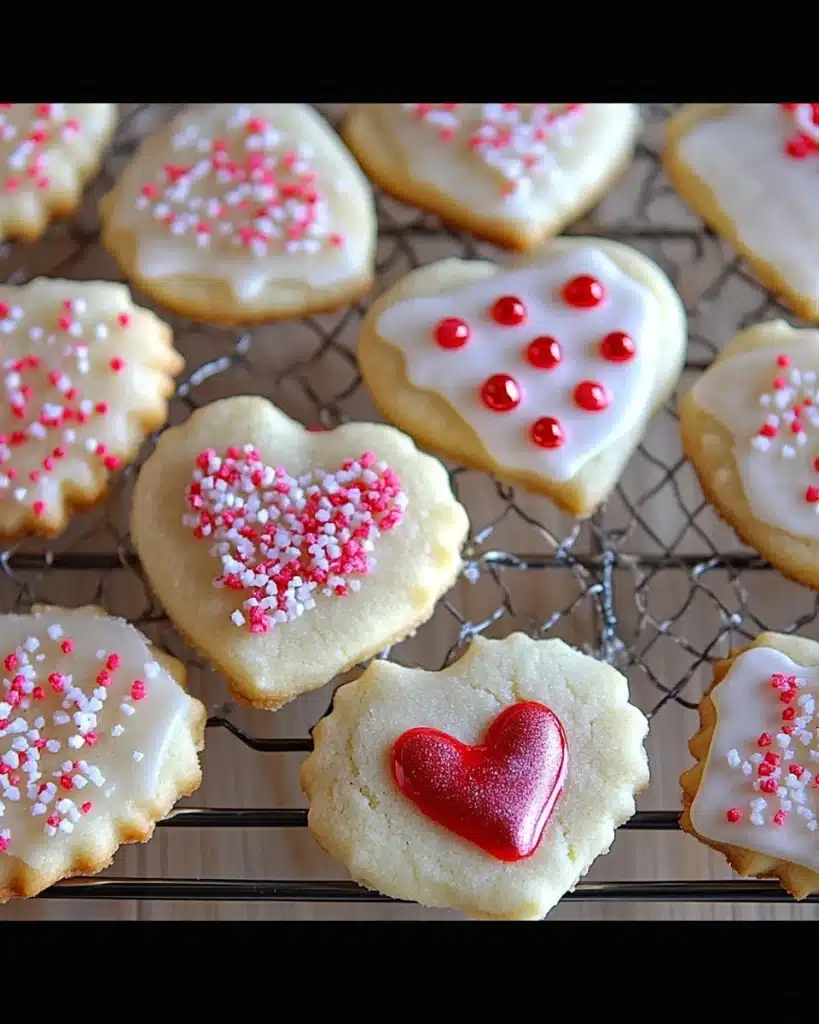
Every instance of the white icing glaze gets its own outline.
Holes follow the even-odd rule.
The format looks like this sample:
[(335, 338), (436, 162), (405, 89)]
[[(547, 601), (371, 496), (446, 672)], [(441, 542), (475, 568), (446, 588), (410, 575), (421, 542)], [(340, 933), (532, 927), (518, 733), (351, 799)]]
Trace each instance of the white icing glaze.
[(270, 281), (305, 282), (315, 288), (326, 287), (364, 272), (372, 244), (371, 194), (365, 179), (334, 133), (311, 109), (299, 104), (221, 104), (181, 114), (158, 139), (151, 140), (122, 175), (115, 192), (116, 200), (108, 214), (115, 229), (126, 229), (136, 237), (138, 273), (153, 279), (180, 275), (218, 279), (227, 283), (239, 299), (254, 299)]
[[(77, 847), (92, 841), (93, 832), (133, 806), (154, 799), (168, 739), (189, 706), (190, 697), (155, 660), (141, 633), (123, 620), (106, 617), (84, 608), (74, 611), (49, 609), (34, 615), (5, 615), (0, 618), (0, 761), (4, 772), (0, 777), (0, 845), (37, 871), (54, 853), (54, 845)], [(16, 677), (24, 678), (20, 702), (12, 707), (9, 695)], [(132, 692), (135, 681), (144, 682), (144, 697)], [(105, 668), (111, 654), (119, 656), (119, 667)], [(61, 645), (72, 641), (74, 650), (64, 653)], [(58, 675), (59, 693), (48, 677)], [(98, 681), (99, 672), (108, 671), (108, 676)], [(18, 664), (7, 661), (13, 654)]]
[[(713, 841), (748, 849), (819, 871), (819, 835), (817, 831), (819, 791), (814, 784), (819, 767), (819, 742), (817, 735), (816, 701), (819, 696), (819, 668), (800, 666), (773, 648), (755, 647), (739, 656), (711, 695), (717, 711), (717, 721), (699, 789), (690, 810), (693, 827), (702, 836)], [(769, 775), (760, 775), (760, 764), (768, 754), (780, 759)], [(786, 683), (783, 690), (773, 688), (771, 676), (796, 677), (796, 686)], [(768, 779), (773, 779), (777, 790), (770, 794), (759, 787)], [(727, 813), (735, 809), (743, 815), (737, 822), (728, 821)], [(780, 697), (795, 688), (794, 698), (784, 703)], [(768, 734), (772, 742), (759, 745), (762, 734)], [(783, 721), (783, 714), (790, 715), (789, 707), (795, 709), (795, 717)], [(783, 725), (794, 728), (790, 736), (781, 732)], [(790, 766), (802, 771), (798, 776), (791, 773)], [(786, 816), (777, 823), (774, 819), (779, 812)]]
[[(385, 139), (398, 151), (398, 161), (411, 177), (428, 184), (468, 206), (490, 215), (526, 220), (553, 219), (582, 198), (584, 193), (604, 180), (619, 157), (636, 124), (637, 112), (631, 104), (461, 104), (374, 104), (373, 114)], [(501, 144), (484, 146), (469, 142), (482, 136)], [(501, 141), (507, 131), (508, 142)]]
[[(437, 296), (412, 298), (395, 303), (383, 312), (376, 326), (379, 336), (405, 353), (407, 377), (415, 387), (440, 393), (474, 430), (491, 457), (511, 469), (532, 472), (561, 481), (569, 480), (595, 455), (612, 444), (639, 421), (651, 399), (657, 363), (659, 302), (651, 292), (626, 275), (601, 251), (584, 247), (535, 265), (496, 275), (471, 286)], [(511, 412), (497, 413), (487, 408), (480, 399), (481, 384), (497, 372), (510, 374), (523, 389), (523, 401)], [(596, 308), (580, 309), (569, 307), (559, 295), (564, 284), (579, 275), (592, 275), (605, 285), (607, 299)], [(563, 349), (563, 361), (553, 370), (534, 369), (524, 356), (528, 344), (540, 334), (555, 337)], [(437, 345), (432, 334), (437, 323), (445, 317), (460, 317), (469, 323), (473, 335), (463, 348), (444, 350)], [(587, 412), (577, 407), (572, 398), (576, 384), (588, 379), (607, 385), (614, 398), (604, 411)], [(519, 327), (499, 326), (487, 312), (498, 297), (512, 294), (524, 300), (529, 315)], [(626, 363), (612, 363), (599, 356), (599, 344), (608, 333), (623, 330), (636, 342), (636, 355)], [(550, 450), (536, 446), (527, 434), (533, 422), (542, 417), (557, 417), (567, 436), (562, 447)]]
[[(819, 474), (814, 465), (819, 453), (819, 332), (802, 330), (799, 341), (749, 351), (718, 360), (694, 385), (691, 393), (696, 405), (719, 421), (731, 434), (734, 442), (733, 453), (752, 515), (758, 520), (801, 537), (819, 539), (819, 500), (807, 500), (808, 488), (819, 487)], [(793, 433), (793, 406), (799, 404), (801, 411), (795, 421), (802, 429)], [(766, 425), (777, 432), (771, 438), (759, 434)], [(790, 360), (791, 366), (781, 367), (776, 361), (781, 355)], [(773, 388), (776, 380), (786, 384), (784, 388)], [(806, 396), (812, 405), (803, 404)]]
[(819, 164), (815, 155), (802, 160), (790, 158), (784, 148), (794, 133), (794, 120), (776, 104), (746, 104), (733, 106), (725, 115), (698, 122), (679, 142), (679, 157), (712, 192), (715, 203), (733, 221), (741, 243), (764, 261), (774, 266), (782, 278), (802, 296), (819, 299)]
[(52, 193), (73, 192), (78, 184), (77, 175), (93, 158), (107, 137), (115, 114), (111, 104), (22, 103), (0, 105), (0, 216), (6, 216), (12, 211), (22, 209), (31, 214)]
[(156, 407), (158, 383), (154, 324), (134, 323), (135, 310), (126, 287), (117, 284), (77, 282), (39, 278), (24, 286), (0, 286), (0, 511), (7, 501), (33, 508), (37, 516), (53, 511), (67, 482), (89, 489), (101, 470), (114, 470), (140, 433), (135, 413)]

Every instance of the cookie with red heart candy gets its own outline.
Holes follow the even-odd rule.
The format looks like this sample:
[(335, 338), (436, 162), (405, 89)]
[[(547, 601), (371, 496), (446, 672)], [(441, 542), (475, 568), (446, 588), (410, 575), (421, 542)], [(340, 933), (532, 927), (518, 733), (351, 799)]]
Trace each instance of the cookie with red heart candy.
[(652, 417), (673, 391), (682, 368), (687, 343), (686, 320), (681, 301), (665, 274), (647, 257), (625, 245), (593, 238), (560, 238), (524, 262), (506, 266), (481, 261), (443, 260), (415, 271), (392, 287), (372, 306), (362, 326), (358, 357), (365, 382), (380, 412), (429, 450), (551, 498), (563, 510), (579, 518), (592, 514), (613, 489)]
[(262, 397), (241, 396), (214, 402), (196, 411), (183, 425), (165, 431), (136, 481), (132, 514), (132, 537), (147, 576), (178, 630), (225, 674), (235, 698), (272, 711), (401, 640), (430, 617), (439, 598), (454, 584), (462, 566), (460, 551), (468, 530), (467, 514), (453, 496), (446, 470), (437, 460), (418, 451), (410, 439), (390, 426), (353, 422), (325, 432), (308, 431)]
[(333, 710), (313, 730), (314, 750), (302, 765), (301, 781), (309, 800), (309, 827), (320, 845), (343, 864), (357, 883), (390, 896), (434, 907), (452, 907), (477, 918), (541, 919), (611, 846), (617, 828), (634, 815), (636, 794), (647, 786), (650, 774), (643, 745), (649, 724), (630, 702), (627, 680), (618, 672), (557, 640), (534, 640), (517, 632), (500, 641), (476, 638), (459, 661), (436, 673), (379, 660), (335, 694)]
[(528, 252), (591, 209), (629, 166), (641, 125), (637, 105), (621, 103), (384, 103), (352, 105), (342, 126), (343, 137), (372, 180), (391, 196), (438, 215), (444, 220), (499, 245)]
[(819, 644), (808, 638), (764, 632), (749, 646), (735, 651), (714, 666), (714, 681), (699, 705), (700, 729), (688, 744), (696, 764), (682, 774), (683, 808), (681, 827), (696, 839), (722, 854), (740, 876), (775, 877), (789, 894), (800, 900), (819, 890), (819, 741), (819, 713)]

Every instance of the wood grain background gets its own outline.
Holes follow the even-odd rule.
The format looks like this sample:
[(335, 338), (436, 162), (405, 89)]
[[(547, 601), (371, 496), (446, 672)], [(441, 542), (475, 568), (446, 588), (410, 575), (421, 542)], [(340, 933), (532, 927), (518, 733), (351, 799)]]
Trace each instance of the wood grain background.
[[(640, 809), (679, 809), (679, 772), (690, 763), (685, 742), (696, 726), (696, 713), (674, 699), (666, 699), (659, 685), (681, 688), (677, 696), (695, 702), (709, 676), (708, 662), (763, 628), (789, 629), (799, 622), (803, 635), (818, 637), (816, 596), (769, 570), (729, 568), (717, 555), (748, 554), (704, 504), (692, 472), (682, 460), (673, 403), (654, 422), (607, 509), (581, 528), (555, 512), (546, 501), (502, 488), (477, 473), (458, 473), (455, 484), (471, 515), (477, 580), (462, 579), (429, 623), (391, 653), (398, 662), (435, 668), (475, 630), (498, 638), (517, 628), (561, 637), (590, 651), (614, 656), (629, 677), (634, 701), (653, 716), (648, 746), (653, 780)], [(574, 233), (600, 234), (633, 243), (666, 268), (683, 296), (690, 314), (689, 363), (680, 391), (741, 325), (783, 314), (721, 243), (705, 231), (671, 191), (655, 160), (666, 110), (647, 107), (645, 138), (630, 173)], [(105, 506), (77, 518), (64, 536), (48, 547), (30, 540), (10, 551), (0, 590), (3, 611), (25, 606), (33, 600), (78, 604), (100, 599), (113, 614), (125, 615), (190, 665), (191, 690), (252, 736), (302, 737), (328, 706), (332, 687), (302, 698), (275, 715), (231, 707), (220, 678), (188, 651), (161, 614), (137, 571), (124, 567), (106, 571), (76, 568), (76, 556), (127, 553), (127, 503), (132, 473), (124, 473)], [(353, 355), (363, 304), (340, 314), (255, 330), (241, 359), (234, 358), (239, 335), (171, 318), (189, 373), (222, 358), (226, 367), (189, 392), (196, 406), (230, 394), (261, 393), (307, 425), (346, 419), (378, 419), (358, 381)], [(106, 875), (118, 877), (292, 879), (343, 879), (344, 871), (319, 850), (305, 830), (159, 829), (150, 844), (122, 849)], [(79, 901), (45, 897), (0, 909), (5, 919), (447, 919), (457, 915), (405, 905)], [(122, 105), (123, 127), (80, 214), (32, 246), (7, 246), (2, 252), (6, 280), (12, 273), (120, 280), (117, 271), (96, 243), (96, 202), (138, 139), (169, 117), (171, 107)], [(210, 729), (204, 759), (205, 785), (187, 804), (202, 807), (304, 807), (298, 781), (299, 754), (258, 754), (223, 729)], [(730, 878), (721, 859), (681, 833), (621, 832), (610, 854), (596, 861), (587, 880), (666, 880)], [(446, 256), (494, 255), (492, 250), (399, 205), (379, 198), (381, 227), (379, 290), (415, 266)], [(794, 904), (562, 903), (548, 919), (647, 918), (813, 917), (815, 909)], [(566, 551), (591, 560), (591, 569), (556, 567), (528, 571), (497, 567), (502, 552), (549, 558)], [(608, 559), (613, 623), (601, 619), (601, 587)], [(191, 403), (176, 399), (171, 421), (187, 416)], [(335, 119), (344, 108), (338, 105), (322, 111)]]

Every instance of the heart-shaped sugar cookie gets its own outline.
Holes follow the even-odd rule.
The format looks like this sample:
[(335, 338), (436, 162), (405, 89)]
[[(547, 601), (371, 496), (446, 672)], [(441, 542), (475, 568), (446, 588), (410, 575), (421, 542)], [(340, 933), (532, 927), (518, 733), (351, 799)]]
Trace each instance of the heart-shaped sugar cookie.
[(453, 497), (445, 470), (435, 459), (419, 453), (408, 438), (389, 426), (350, 423), (329, 432), (308, 432), (261, 397), (237, 397), (205, 405), (181, 426), (166, 431), (140, 473), (134, 493), (132, 538), (151, 583), (178, 630), (225, 674), (236, 698), (272, 710), (404, 638), (431, 615), (437, 600), (452, 585), (460, 568), (460, 549), (469, 527), (466, 513)]
[(415, 104), (364, 104), (353, 107), (343, 125), (343, 136), (373, 181), (391, 195), (418, 206), (495, 243), (514, 249), (529, 251), (592, 208), (630, 162), (640, 124), (638, 109), (630, 104)]
[(669, 175), (683, 197), (697, 213), (744, 256), (762, 283), (785, 299), (794, 312), (815, 322), (819, 319), (819, 104), (696, 104), (685, 107), (669, 121), (663, 162)]
[(376, 301), (364, 322), (358, 355), (365, 382), (383, 414), (430, 449), (548, 496), (572, 515), (588, 516), (610, 492), (641, 437), (648, 420), (674, 387), (683, 361), (686, 342), (685, 318), (681, 303), (665, 275), (645, 257), (624, 245), (593, 239), (559, 239), (529, 263), (504, 269), (489, 263), (446, 260), (414, 272)]
[(363, 294), (371, 286), (376, 232), (373, 196), (368, 182), (335, 133), (311, 107), (303, 104), (218, 104), (184, 111), (157, 135), (147, 141), (102, 203), (103, 241), (130, 280), (167, 307), (195, 319), (241, 324), (293, 317), (336, 308)]

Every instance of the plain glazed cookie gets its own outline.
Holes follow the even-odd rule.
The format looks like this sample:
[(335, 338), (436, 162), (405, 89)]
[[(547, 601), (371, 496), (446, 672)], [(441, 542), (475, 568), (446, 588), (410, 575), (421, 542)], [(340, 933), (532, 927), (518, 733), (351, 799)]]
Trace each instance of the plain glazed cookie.
[(440, 216), (444, 220), (502, 246), (528, 252), (591, 209), (630, 164), (640, 127), (639, 109), (633, 104), (413, 104), (365, 104), (353, 106), (343, 124), (342, 135), (372, 180), (388, 194)]
[(789, 578), (819, 589), (819, 329), (795, 329), (783, 321), (770, 321), (738, 333), (680, 403), (680, 421), (683, 446), (696, 471), (705, 496), (743, 542), (753, 548)]
[(64, 103), (2, 103), (0, 107), (0, 240), (7, 238), (34, 241), (42, 235), (52, 218), (71, 215), (79, 205), (85, 185), (97, 172), (106, 146), (115, 131), (118, 119), (117, 105), (105, 103), (78, 104)]
[(380, 412), (427, 449), (550, 498), (567, 513), (580, 517), (590, 516), (612, 491), (652, 417), (673, 392), (683, 363), (687, 341), (686, 318), (679, 298), (663, 272), (641, 253), (615, 242), (587, 238), (557, 239), (524, 263), (504, 267), (487, 262), (446, 259), (412, 272), (378, 299), (364, 320), (357, 355), (364, 380)]
[(147, 639), (132, 626), (93, 607), (69, 609), (41, 606), (29, 614), (0, 615), (0, 652), (2, 688), (0, 695), (0, 903), (15, 897), (32, 897), (65, 877), (95, 874), (109, 865), (120, 844), (146, 841), (179, 799), (194, 792), (202, 782), (198, 754), (204, 743), (205, 707), (184, 691), (185, 671), (180, 662), (153, 649)]
[(620, 673), (556, 640), (535, 641), (517, 632), (501, 641), (476, 638), (460, 660), (439, 673), (407, 668), (381, 660), (373, 662), (359, 679), (336, 690), (333, 710), (313, 730), (314, 750), (302, 764), (301, 780), (309, 801), (308, 825), (319, 844), (344, 865), (357, 883), (392, 897), (436, 907), (453, 907), (477, 918), (536, 919), (542, 918), (611, 846), (617, 828), (635, 813), (635, 795), (648, 785), (649, 773), (643, 743), (648, 727), (644, 716), (629, 702), (628, 683)]
[(678, 191), (701, 217), (743, 255), (762, 284), (783, 298), (796, 313), (812, 321), (819, 321), (819, 198), (815, 189), (819, 169), (819, 104), (787, 104), (698, 104), (685, 107), (669, 121), (663, 163)]
[(697, 764), (681, 776), (684, 808), (680, 827), (724, 856), (741, 876), (776, 877), (790, 894), (799, 900), (819, 890), (819, 843), (817, 837), (819, 806), (819, 750), (816, 700), (819, 695), (819, 644), (812, 640), (764, 632), (753, 645), (716, 664), (713, 686), (699, 705), (700, 729), (688, 745)]
[(332, 129), (311, 107), (301, 104), (216, 105), (187, 110), (144, 144), (101, 205), (102, 240), (130, 281), (167, 308), (196, 320), (245, 324), (302, 316), (343, 306), (367, 292), (372, 284), (376, 229), (374, 202), (369, 183)]
[(174, 348), (171, 330), (151, 312), (134, 306), (127, 288), (119, 284), (39, 278), (24, 286), (0, 286), (0, 350), (2, 354), (2, 401), (0, 405), (0, 537), (15, 537), (29, 532), (52, 536), (63, 531), (74, 508), (91, 506), (105, 494), (111, 473), (135, 457), (145, 437), (164, 423), (175, 377), (185, 364)]
[(235, 698), (272, 711), (404, 638), (432, 615), (438, 599), (452, 586), (461, 568), (460, 550), (469, 528), (466, 513), (453, 496), (445, 469), (438, 461), (417, 451), (410, 439), (388, 426), (352, 422), (325, 433), (308, 431), (261, 397), (235, 397), (205, 405), (181, 426), (165, 431), (137, 479), (132, 512), (132, 538), (151, 584), (178, 630), (226, 676)]

